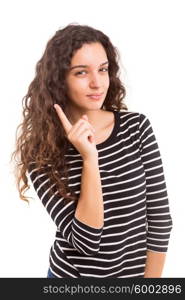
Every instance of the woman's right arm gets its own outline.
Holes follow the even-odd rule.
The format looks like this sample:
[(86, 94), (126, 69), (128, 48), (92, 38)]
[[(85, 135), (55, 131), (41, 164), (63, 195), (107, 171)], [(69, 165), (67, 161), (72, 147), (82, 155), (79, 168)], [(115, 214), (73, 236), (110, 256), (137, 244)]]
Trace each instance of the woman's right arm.
[(93, 127), (88, 121), (87, 115), (83, 115), (73, 126), (68, 119), (61, 107), (59, 105), (55, 105), (55, 108), (62, 125), (66, 133), (68, 139), (80, 153), (83, 160), (83, 164), (81, 182), (81, 191), (76, 210), (75, 217), (89, 226), (97, 228), (102, 228), (104, 221), (104, 212), (102, 192), (100, 175), (98, 161), (98, 153), (95, 142), (94, 137)]
[[(81, 155), (83, 162), (81, 181), (81, 189), (78, 201), (72, 201), (66, 205), (64, 203), (64, 198), (62, 198), (56, 188), (56, 184), (51, 184), (50, 179), (44, 171), (43, 169), (30, 169), (30, 177), (37, 193), (43, 204), (54, 221), (58, 229), (66, 240), (81, 253), (88, 255), (93, 255), (99, 251), (101, 236), (103, 230), (104, 214), (102, 191), (98, 162), (98, 154), (95, 143), (92, 125), (88, 121), (87, 116), (82, 116), (73, 126), (70, 122), (59, 105), (55, 105), (56, 111), (66, 133), (67, 138), (75, 147)], [(50, 190), (52, 190), (52, 194), (51, 196)]]
[[(98, 168), (93, 159), (93, 162), (84, 162), (83, 170), (81, 195), (78, 201), (71, 201), (66, 204), (63, 196), (62, 198), (57, 189), (56, 184), (52, 184), (50, 179), (47, 174), (47, 169), (52, 168), (49, 166), (38, 169), (35, 163), (31, 163), (28, 172), (30, 178), (34, 188), (39, 198), (57, 227), (64, 239), (68, 241), (70, 245), (84, 255), (95, 255), (99, 250), (101, 235), (103, 230), (102, 219), (102, 213), (103, 209), (101, 199), (101, 194), (100, 181), (98, 182)], [(96, 175), (97, 179), (94, 179)], [(77, 204), (79, 200), (79, 205)], [(92, 172), (96, 170), (96, 172)]]
[(81, 180), (81, 190), (80, 195), (75, 213), (75, 217), (82, 222), (90, 226), (97, 228), (102, 228), (104, 223), (104, 214), (103, 199), (102, 192), (101, 181), (98, 162), (98, 158), (93, 157), (83, 161), (83, 166)]

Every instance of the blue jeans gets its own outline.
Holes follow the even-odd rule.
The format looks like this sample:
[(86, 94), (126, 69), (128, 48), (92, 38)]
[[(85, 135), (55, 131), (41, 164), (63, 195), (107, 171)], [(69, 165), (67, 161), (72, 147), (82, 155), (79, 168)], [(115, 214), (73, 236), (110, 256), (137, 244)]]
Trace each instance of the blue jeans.
[(52, 270), (48, 269), (47, 278), (58, 278), (50, 271)]

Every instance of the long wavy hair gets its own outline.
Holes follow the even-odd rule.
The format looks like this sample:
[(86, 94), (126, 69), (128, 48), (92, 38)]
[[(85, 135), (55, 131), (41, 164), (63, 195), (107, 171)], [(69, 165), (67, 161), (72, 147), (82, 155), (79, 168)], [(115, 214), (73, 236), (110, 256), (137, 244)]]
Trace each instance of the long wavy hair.
[[(65, 159), (65, 154), (70, 144), (66, 137), (64, 130), (53, 106), (56, 102), (66, 111), (68, 100), (65, 78), (70, 66), (71, 60), (75, 52), (79, 49), (86, 43), (90, 43), (99, 42), (105, 48), (109, 63), (109, 73), (110, 85), (105, 99), (101, 109), (108, 110), (129, 110), (123, 100), (126, 94), (126, 90), (119, 77), (120, 73), (119, 62), (119, 53), (116, 47), (113, 46), (109, 38), (102, 32), (86, 25), (70, 24), (64, 28), (56, 31), (55, 35), (47, 42), (45, 50), (41, 58), (36, 65), (35, 76), (28, 88), (27, 94), (22, 99), (23, 115), (23, 122), (17, 127), (16, 134), (16, 145), (11, 157), (15, 164), (14, 174), (15, 174), (17, 188), (21, 199), (29, 203), (28, 198), (24, 194), (30, 187), (28, 183), (28, 171), (31, 163), (34, 162), (38, 169), (45, 167), (48, 175), (52, 183), (56, 184), (60, 195), (68, 201), (77, 200), (77, 195), (70, 190), (68, 183), (68, 166)], [(51, 168), (46, 168), (49, 164)], [(62, 176), (65, 180), (60, 180)]]

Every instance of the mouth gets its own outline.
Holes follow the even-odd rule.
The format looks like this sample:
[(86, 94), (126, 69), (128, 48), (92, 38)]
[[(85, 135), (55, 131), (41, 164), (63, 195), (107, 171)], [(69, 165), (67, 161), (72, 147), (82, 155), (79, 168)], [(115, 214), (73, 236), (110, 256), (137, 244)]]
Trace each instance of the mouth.
[(98, 100), (102, 97), (103, 93), (98, 93), (100, 94), (97, 93), (88, 95), (86, 96), (89, 97), (91, 99)]

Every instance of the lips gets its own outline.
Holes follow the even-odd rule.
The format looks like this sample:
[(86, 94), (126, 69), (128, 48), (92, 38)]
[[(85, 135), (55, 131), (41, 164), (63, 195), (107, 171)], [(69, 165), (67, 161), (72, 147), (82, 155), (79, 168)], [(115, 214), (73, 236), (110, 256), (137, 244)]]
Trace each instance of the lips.
[(86, 96), (92, 100), (100, 100), (103, 94), (103, 93), (99, 94), (94, 94), (88, 95)]
[(100, 94), (96, 93), (96, 94), (90, 94), (86, 96), (93, 96), (98, 97), (104, 94), (102, 93), (98, 93)]

